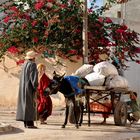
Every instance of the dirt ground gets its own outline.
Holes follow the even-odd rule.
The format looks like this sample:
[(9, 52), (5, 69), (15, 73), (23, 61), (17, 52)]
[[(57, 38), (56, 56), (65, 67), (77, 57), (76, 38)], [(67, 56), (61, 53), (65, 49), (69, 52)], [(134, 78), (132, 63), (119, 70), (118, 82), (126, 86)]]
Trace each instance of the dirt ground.
[(74, 125), (69, 123), (68, 124), (66, 128), (61, 128), (62, 123), (63, 125), (64, 117), (64, 111), (62, 110), (54, 110), (51, 117), (48, 118), (47, 125), (42, 125), (41, 126), (39, 122), (36, 122), (36, 124), (39, 129), (28, 129), (23, 127), (23, 123), (15, 121), (15, 117), (16, 113), (14, 110), (0, 110), (0, 123), (3, 123), (11, 126), (13, 130), (5, 131), (0, 131), (0, 140), (140, 140), (140, 123), (130, 126), (128, 123), (126, 127), (115, 126), (114, 123), (113, 116), (109, 116), (111, 117), (107, 119), (107, 123), (106, 125), (102, 125), (99, 123), (103, 120), (102, 119), (101, 115), (91, 115), (91, 124), (90, 128), (87, 124), (87, 115), (84, 115), (84, 121), (82, 126), (78, 129), (76, 129)]

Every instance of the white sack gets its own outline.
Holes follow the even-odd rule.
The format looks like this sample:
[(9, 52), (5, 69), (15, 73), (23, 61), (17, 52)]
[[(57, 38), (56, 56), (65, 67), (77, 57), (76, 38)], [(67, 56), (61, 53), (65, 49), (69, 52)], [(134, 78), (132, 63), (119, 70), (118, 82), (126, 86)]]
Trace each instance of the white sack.
[(105, 76), (98, 73), (93, 72), (89, 74), (85, 76), (85, 77), (88, 81), (91, 86), (102, 86), (103, 85), (105, 80)]
[(93, 69), (93, 71), (100, 74), (105, 76), (114, 75), (118, 75), (118, 72), (115, 66), (109, 62), (108, 61), (104, 61), (102, 62), (101, 62), (95, 65)]
[(92, 72), (93, 72), (93, 65), (87, 64), (82, 65), (78, 70), (77, 68), (76, 72), (74, 74), (74, 75), (82, 77), (84, 77), (88, 74)]
[(108, 88), (128, 88), (128, 81), (126, 80), (127, 79), (119, 75), (111, 75), (107, 77), (105, 84)]

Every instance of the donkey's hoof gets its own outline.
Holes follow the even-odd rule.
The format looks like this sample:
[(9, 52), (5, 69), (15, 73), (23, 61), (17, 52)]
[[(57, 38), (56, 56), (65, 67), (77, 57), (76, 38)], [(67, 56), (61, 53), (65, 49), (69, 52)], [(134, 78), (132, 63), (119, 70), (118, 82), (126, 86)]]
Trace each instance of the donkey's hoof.
[(61, 128), (65, 128), (65, 125), (62, 125)]
[(78, 130), (79, 126), (77, 123), (75, 126)]

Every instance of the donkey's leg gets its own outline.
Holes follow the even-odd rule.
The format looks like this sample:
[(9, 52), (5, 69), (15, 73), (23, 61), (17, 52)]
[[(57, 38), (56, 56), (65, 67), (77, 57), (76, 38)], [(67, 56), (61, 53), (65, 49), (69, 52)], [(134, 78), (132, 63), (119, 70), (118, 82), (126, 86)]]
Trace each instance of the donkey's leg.
[(63, 126), (62, 124), (62, 128), (66, 128), (65, 127), (67, 124), (68, 120), (69, 108), (68, 104), (66, 103), (65, 116), (65, 120)]
[(75, 96), (72, 100), (74, 107), (74, 111), (75, 123), (76, 128), (79, 128), (77, 117), (76, 111), (76, 107)]
[(80, 120), (79, 125), (80, 127), (83, 121), (84, 106), (83, 103), (80, 103)]

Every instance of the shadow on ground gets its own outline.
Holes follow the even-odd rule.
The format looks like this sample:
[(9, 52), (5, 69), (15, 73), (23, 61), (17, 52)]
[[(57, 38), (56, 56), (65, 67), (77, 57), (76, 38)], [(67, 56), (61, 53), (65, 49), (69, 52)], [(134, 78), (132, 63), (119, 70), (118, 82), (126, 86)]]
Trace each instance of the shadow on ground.
[(12, 128), (12, 129), (8, 131), (4, 132), (6, 131), (0, 131), (0, 135), (5, 135), (12, 134), (23, 133), (25, 131), (19, 128), (13, 127)]

